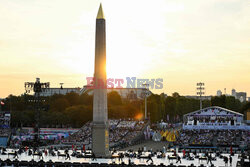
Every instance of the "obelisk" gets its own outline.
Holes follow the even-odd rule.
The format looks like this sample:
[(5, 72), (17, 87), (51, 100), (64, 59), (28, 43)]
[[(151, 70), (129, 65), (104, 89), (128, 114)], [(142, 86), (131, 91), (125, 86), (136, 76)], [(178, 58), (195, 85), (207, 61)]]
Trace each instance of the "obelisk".
[(95, 53), (95, 60), (94, 83), (94, 91), (93, 114), (92, 137), (92, 150), (96, 157), (105, 157), (109, 156), (109, 126), (108, 122), (107, 101), (106, 76), (106, 37), (105, 20), (102, 8), (102, 7), (101, 3), (100, 5), (96, 20)]

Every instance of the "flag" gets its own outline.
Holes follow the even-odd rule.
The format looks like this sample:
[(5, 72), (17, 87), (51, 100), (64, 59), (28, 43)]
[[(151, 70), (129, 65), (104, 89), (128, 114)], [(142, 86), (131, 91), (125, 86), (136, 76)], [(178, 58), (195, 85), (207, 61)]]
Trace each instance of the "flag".
[(3, 105), (6, 104), (2, 101), (0, 102), (2, 106)]

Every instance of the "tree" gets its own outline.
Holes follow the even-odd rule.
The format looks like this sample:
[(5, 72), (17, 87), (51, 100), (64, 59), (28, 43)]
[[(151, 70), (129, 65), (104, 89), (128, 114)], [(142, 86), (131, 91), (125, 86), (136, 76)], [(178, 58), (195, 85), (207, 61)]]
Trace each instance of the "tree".
[(71, 93), (67, 93), (65, 96), (65, 97), (69, 103), (70, 106), (79, 105), (80, 101), (79, 94), (78, 94), (74, 92), (69, 92)]
[(211, 105), (213, 106), (217, 106), (224, 107), (225, 109), (226, 105), (226, 96), (224, 95), (220, 96), (216, 96), (212, 97), (211, 101)]
[(79, 100), (79, 104), (82, 105), (86, 105), (93, 106), (93, 96), (92, 95), (88, 95), (88, 93), (84, 93), (80, 95)]
[(63, 97), (61, 98), (55, 99), (53, 103), (51, 105), (51, 110), (54, 111), (59, 112), (63, 112), (66, 108), (70, 106), (70, 105), (67, 99)]
[(121, 97), (118, 93), (117, 91), (113, 91), (109, 93), (108, 94), (107, 96), (108, 100), (108, 104), (109, 106), (114, 105), (121, 105), (122, 103)]
[(176, 98), (180, 97), (179, 93), (175, 92), (172, 94), (172, 97)]
[(76, 106), (72, 106), (67, 108), (64, 113), (67, 118), (68, 122), (68, 124), (70, 124), (74, 127), (80, 127), (84, 125), (87, 121), (91, 121), (93, 118), (93, 114), (92, 107), (83, 105), (78, 105)]

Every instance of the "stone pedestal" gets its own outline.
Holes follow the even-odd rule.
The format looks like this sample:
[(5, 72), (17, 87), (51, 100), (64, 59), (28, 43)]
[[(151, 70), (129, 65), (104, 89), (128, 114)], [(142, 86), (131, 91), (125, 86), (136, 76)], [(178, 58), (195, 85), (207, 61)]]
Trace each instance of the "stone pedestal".
[(106, 124), (97, 124), (93, 123), (92, 128), (92, 149), (96, 157), (110, 157), (109, 146), (109, 127), (108, 123)]

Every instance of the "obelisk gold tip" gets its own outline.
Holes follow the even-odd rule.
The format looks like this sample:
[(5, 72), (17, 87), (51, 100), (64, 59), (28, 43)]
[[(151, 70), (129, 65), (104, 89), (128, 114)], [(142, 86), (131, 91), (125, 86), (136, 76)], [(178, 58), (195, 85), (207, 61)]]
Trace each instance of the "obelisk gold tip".
[(102, 5), (101, 3), (98, 11), (97, 18), (95, 19), (105, 19), (102, 7)]

